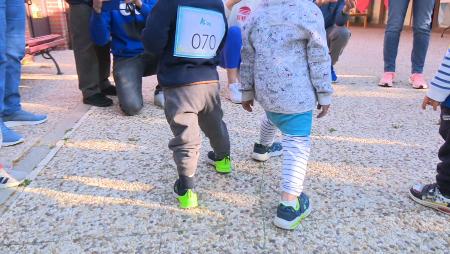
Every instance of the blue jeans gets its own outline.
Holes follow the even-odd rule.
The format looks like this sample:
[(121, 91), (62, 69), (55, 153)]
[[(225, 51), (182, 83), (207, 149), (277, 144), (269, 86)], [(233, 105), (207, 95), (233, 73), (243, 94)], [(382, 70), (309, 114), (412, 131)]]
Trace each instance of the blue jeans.
[(234, 26), (229, 28), (225, 42), (224, 47), (221, 53), (221, 57), (220, 66), (227, 69), (232, 69), (239, 68), (241, 60), (240, 53), (242, 46), (242, 39), (241, 30), (238, 26)]
[[(413, 44), (413, 48), (411, 56), (412, 68), (412, 73), (423, 73), (423, 68), (429, 44), (432, 19), (432, 15), (435, 3), (435, 0), (413, 0), (413, 31), (414, 35)], [(385, 33), (384, 44), (384, 72), (395, 72), (395, 64), (397, 55), (400, 36), (403, 26), (407, 10), (410, 0), (391, 0), (389, 3), (389, 12), (388, 21)]]
[(23, 0), (0, 0), (0, 118), (4, 115), (9, 115), (21, 109), (20, 101), (19, 88), (21, 73), (21, 61), (25, 53), (25, 8)]

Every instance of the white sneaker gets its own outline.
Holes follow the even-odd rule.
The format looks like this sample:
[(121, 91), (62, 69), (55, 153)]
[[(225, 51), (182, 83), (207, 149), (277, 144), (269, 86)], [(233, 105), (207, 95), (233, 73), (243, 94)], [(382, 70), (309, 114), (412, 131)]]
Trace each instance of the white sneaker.
[(164, 108), (165, 100), (163, 91), (162, 90), (160, 91), (155, 91), (154, 98), (154, 105), (159, 107)]
[(241, 92), (242, 85), (239, 83), (233, 83), (228, 85), (228, 99), (232, 102), (236, 104), (241, 104), (242, 102), (242, 90)]
[(3, 169), (3, 168), (0, 164), (0, 189), (15, 187), (19, 186), (25, 179), (27, 174), (27, 173), (20, 171), (8, 170)]

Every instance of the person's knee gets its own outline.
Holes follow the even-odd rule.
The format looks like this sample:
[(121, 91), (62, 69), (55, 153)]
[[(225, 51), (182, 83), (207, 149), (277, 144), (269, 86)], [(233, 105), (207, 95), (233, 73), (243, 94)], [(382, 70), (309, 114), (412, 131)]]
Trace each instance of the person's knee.
[(143, 107), (142, 103), (138, 102), (124, 102), (126, 103), (121, 102), (120, 105), (121, 108), (125, 115), (132, 116), (139, 114), (139, 113)]
[(336, 36), (335, 40), (337, 40), (341, 42), (346, 43), (348, 42), (351, 36), (351, 34), (350, 30), (345, 27), (338, 27), (336, 32)]
[(431, 31), (431, 24), (422, 24), (418, 25), (414, 25), (413, 27), (413, 30), (414, 34), (429, 34)]

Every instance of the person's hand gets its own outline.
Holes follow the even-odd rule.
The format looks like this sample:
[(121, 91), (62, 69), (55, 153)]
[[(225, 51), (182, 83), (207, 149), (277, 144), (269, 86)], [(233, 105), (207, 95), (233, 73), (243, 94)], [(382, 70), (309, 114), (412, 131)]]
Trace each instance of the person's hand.
[(432, 107), (435, 112), (438, 108), (440, 104), (441, 103), (432, 99), (427, 96), (425, 96), (422, 103), (422, 109), (425, 110), (426, 110), (427, 106), (432, 106)]
[(138, 9), (140, 9), (142, 6), (142, 0), (128, 0), (124, 1), (127, 3), (131, 3), (135, 4)]
[(251, 112), (253, 111), (252, 106), (253, 108), (254, 102), (253, 100), (249, 100), (251, 101), (246, 101), (242, 102), (242, 106), (246, 111)]
[(227, 1), (226, 2), (226, 6), (230, 11), (233, 7), (233, 6), (242, 1), (240, 0), (229, 0)]
[(317, 109), (321, 110), (322, 111), (318, 114), (317, 118), (321, 118), (327, 115), (329, 111), (330, 105), (322, 105), (318, 104)]
[(330, 3), (334, 3), (338, 1), (339, 0), (316, 0), (316, 4), (319, 6), (325, 5)]
[(350, 11), (351, 10), (355, 8), (357, 3), (357, 0), (347, 0), (345, 1), (345, 5), (343, 11), (343, 12), (348, 14)]
[(103, 0), (93, 0), (93, 8), (96, 13), (101, 13), (102, 9)]

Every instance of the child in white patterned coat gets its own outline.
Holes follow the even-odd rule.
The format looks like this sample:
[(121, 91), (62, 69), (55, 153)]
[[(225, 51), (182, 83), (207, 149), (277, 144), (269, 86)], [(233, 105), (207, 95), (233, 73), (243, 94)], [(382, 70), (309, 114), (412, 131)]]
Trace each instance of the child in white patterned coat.
[[(310, 136), (312, 124), (313, 112), (317, 105), (320, 110), (319, 118), (327, 114), (331, 101), (331, 96), (333, 92), (331, 85), (330, 61), (322, 12), (312, 0), (263, 0), (260, 6), (252, 15), (244, 27), (241, 72), (241, 81), (243, 88), (243, 108), (251, 113), (254, 99), (258, 101), (266, 112), (261, 123), (261, 130), (260, 143), (255, 145), (253, 157), (259, 160), (267, 160), (272, 154), (283, 152), (283, 162), (281, 188), (282, 192), (281, 199), (274, 222), (276, 226), (285, 229), (295, 229), (305, 217), (309, 215), (311, 208), (308, 197), (303, 191), (303, 183), (306, 172), (310, 149)], [(277, 128), (283, 133), (282, 144), (274, 145), (274, 137)]]

